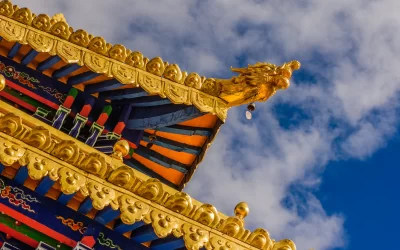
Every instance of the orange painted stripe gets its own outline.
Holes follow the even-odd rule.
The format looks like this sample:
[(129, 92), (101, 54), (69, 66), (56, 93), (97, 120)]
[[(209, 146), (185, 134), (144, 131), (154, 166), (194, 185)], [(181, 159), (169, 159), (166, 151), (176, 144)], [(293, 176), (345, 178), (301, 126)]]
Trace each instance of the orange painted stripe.
[[(164, 132), (158, 131), (156, 133), (157, 136), (157, 137), (161, 137), (179, 142), (190, 145), (200, 147), (202, 147), (208, 137), (207, 136), (191, 135), (193, 136), (186, 135), (182, 135)], [(152, 134), (154, 134), (155, 132), (154, 130), (145, 130), (145, 132)]]
[(195, 127), (204, 128), (213, 128), (219, 118), (215, 115), (209, 114), (207, 114), (200, 117), (195, 118), (191, 120), (179, 123), (179, 125)]
[(32, 219), (10, 208), (3, 204), (0, 204), (0, 211), (4, 212), (7, 215), (15, 219), (16, 220), (21, 221), (25, 224), (44, 234), (45, 234), (62, 243), (69, 246), (74, 247), (76, 246), (77, 242), (63, 235)]
[[(191, 154), (183, 152), (178, 152), (170, 149), (155, 145), (153, 145), (150, 149), (161, 154), (169, 158), (179, 162), (186, 165), (191, 165), (195, 159), (196, 157), (196, 155)], [(142, 141), (140, 143), (141, 145), (147, 147), (145, 146), (149, 143)]]
[(156, 173), (160, 175), (172, 183), (176, 184), (174, 185), (179, 185), (181, 182), (184, 176), (184, 174), (176, 170), (162, 166), (139, 155), (134, 153), (133, 158), (140, 162), (142, 164)]

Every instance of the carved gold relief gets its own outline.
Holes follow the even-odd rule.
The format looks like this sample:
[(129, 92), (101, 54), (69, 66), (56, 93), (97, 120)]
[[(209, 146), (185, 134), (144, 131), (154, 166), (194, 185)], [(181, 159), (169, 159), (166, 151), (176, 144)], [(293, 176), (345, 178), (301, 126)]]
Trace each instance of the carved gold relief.
[(183, 83), (183, 82), (187, 76), (187, 72), (182, 72), (177, 64), (169, 64), (165, 69), (164, 74), (163, 72), (163, 77), (174, 82), (179, 83)]
[(17, 10), (16, 10), (12, 16), (12, 20), (13, 19), (24, 24), (29, 25), (30, 25), (35, 17), (35, 15), (31, 13), (31, 11), (27, 8), (22, 8)]
[(203, 247), (209, 240), (209, 232), (201, 228), (188, 224), (184, 223), (182, 227), (184, 241), (187, 249), (196, 250), (203, 248)]
[(50, 33), (54, 35), (63, 39), (68, 40), (70, 36), (73, 31), (72, 27), (68, 27), (70, 26), (64, 21), (60, 21), (56, 23), (50, 28)]
[(87, 47), (89, 44), (92, 38), (93, 38), (92, 35), (88, 34), (89, 33), (84, 30), (80, 29), (74, 32), (73, 32), (69, 38), (69, 41), (75, 44), (83, 47)]
[(73, 46), (75, 45), (59, 42), (56, 47), (57, 55), (61, 58), (66, 62), (69, 63), (78, 63), (80, 60), (81, 54), (81, 50), (77, 47)]
[(125, 61), (125, 63), (136, 68), (142, 69), (146, 69), (145, 68), (149, 60), (148, 58), (144, 57), (142, 53), (137, 51), (135, 51), (128, 55), (128, 56)]
[(138, 83), (144, 90), (150, 94), (157, 94), (163, 97), (165, 97), (164, 93), (163, 92), (163, 82), (162, 82), (160, 77), (157, 77), (148, 73), (142, 72), (138, 72)]
[(285, 239), (278, 242), (275, 242), (273, 246), (272, 250), (296, 250), (296, 246), (295, 246), (294, 242), (288, 239)]
[(163, 196), (164, 192), (162, 184), (159, 180), (154, 178), (150, 178), (141, 184), (141, 185), (137, 191), (137, 194), (149, 200), (154, 201), (159, 201)]
[(221, 237), (217, 236), (211, 236), (211, 238), (205, 245), (207, 250), (238, 250), (240, 249), (235, 243), (228, 241), (225, 239)]
[(7, 113), (6, 115), (0, 117), (0, 132), (2, 132), (9, 135), (17, 138), (21, 137), (24, 133), (25, 131), (23, 126), (21, 117), (14, 115), (16, 114), (11, 113)]
[(164, 206), (170, 209), (175, 212), (185, 215), (186, 215), (191, 211), (193, 207), (191, 197), (187, 194), (183, 192), (178, 192), (173, 195), (169, 197)]
[(145, 215), (149, 213), (150, 209), (149, 205), (130, 196), (126, 195), (123, 195), (118, 198), (120, 210), (121, 213), (120, 218), (122, 222), (129, 225), (133, 224), (138, 221), (142, 221)]
[(57, 171), (56, 163), (44, 157), (32, 152), (29, 152), (26, 156), (19, 161), (22, 166), (26, 165), (30, 178), (34, 179), (35, 180), (41, 180), (42, 178), (55, 171)]
[(86, 196), (89, 195), (92, 201), (93, 208), (98, 209), (96, 210), (101, 210), (106, 206), (110, 204), (115, 197), (115, 191), (112, 189), (108, 187), (95, 182), (89, 182), (89, 183), (82, 187), (81, 189), (81, 193)]
[(11, 2), (9, 1), (4, 0), (0, 2), (0, 15), (7, 16), (7, 17), (11, 17), (14, 12), (17, 8), (17, 6), (13, 6)]
[(76, 163), (79, 158), (79, 148), (77, 144), (73, 141), (62, 141), (56, 145), (54, 149), (51, 153), (58, 158), (71, 164), (72, 164)]
[(27, 37), (27, 41), (32, 48), (39, 52), (48, 52), (53, 48), (54, 44), (54, 40), (47, 36), (47, 35), (32, 31), (31, 29), (28, 33)]
[(131, 167), (126, 166), (122, 166), (113, 171), (108, 178), (109, 182), (114, 184), (115, 185), (127, 189), (125, 190), (130, 190), (132, 189), (135, 182), (135, 179), (134, 172)]
[(251, 234), (247, 240), (246, 242), (252, 246), (257, 248), (260, 249), (264, 249), (268, 250), (272, 247), (273, 243), (271, 239), (270, 238), (269, 234), (265, 229), (259, 228), (252, 232)]
[(159, 57), (157, 57), (152, 59), (147, 63), (146, 67), (146, 71), (157, 76), (162, 76), (166, 67), (168, 66), (168, 62), (163, 62), (161, 58)]
[(87, 52), (89, 53), (85, 53), (84, 58), (84, 62), (87, 67), (91, 70), (97, 73), (103, 73), (103, 74), (108, 72), (110, 62), (104, 58), (95, 54), (91, 53)]
[(96, 53), (98, 53), (105, 56), (108, 56), (108, 52), (112, 45), (106, 42), (104, 38), (100, 37), (94, 37), (90, 42), (88, 46), (88, 49)]
[(114, 77), (120, 82), (124, 84), (132, 84), (136, 82), (136, 74), (137, 74), (136, 70), (133, 69), (129, 67), (127, 67), (122, 64), (117, 63), (113, 63), (111, 69), (111, 71)]
[(187, 87), (183, 85), (175, 83), (173, 83), (165, 81), (164, 84), (164, 93), (173, 103), (177, 104), (181, 104), (186, 103), (186, 104), (190, 103), (190, 89)]
[(41, 14), (34, 18), (34, 19), (32, 23), (32, 26), (42, 31), (49, 32), (51, 27), (51, 19), (48, 15), (44, 14)]
[(98, 153), (94, 152), (93, 152), (91, 153), (90, 153), (86, 156), (83, 159), (79, 164), (81, 169), (85, 170), (85, 171), (100, 177), (100, 178), (104, 178), (107, 172), (107, 165), (106, 161), (104, 157)]
[(17, 24), (13, 22), (9, 22), (5, 20), (1, 20), (0, 23), (0, 35), (5, 39), (10, 42), (15, 42), (13, 41), (22, 42), (23, 44), (23, 40), (26, 30), (26, 28), (19, 24)]
[(205, 77), (200, 77), (200, 75), (194, 72), (191, 72), (186, 78), (184, 84), (189, 87), (192, 87), (196, 89), (200, 90), (204, 81), (205, 81)]
[(193, 219), (200, 223), (210, 227), (215, 227), (219, 223), (220, 219), (217, 209), (213, 206), (209, 204), (203, 204), (200, 208), (196, 210), (196, 212), (193, 217)]
[(50, 132), (45, 128), (41, 126), (40, 126), (33, 128), (23, 139), (23, 141), (32, 146), (47, 152), (51, 149), (53, 145)]
[(147, 224), (152, 224), (154, 230), (156, 235), (160, 238), (164, 238), (172, 233), (174, 236), (178, 237), (182, 236), (182, 233), (180, 229), (181, 228), (181, 224), (182, 222), (178, 219), (168, 214), (162, 212), (158, 210), (152, 210), (151, 212), (144, 217), (144, 222)]
[(132, 52), (125, 47), (125, 46), (118, 44), (116, 44), (110, 49), (108, 53), (110, 57), (111, 58), (121, 62), (124, 62), (129, 54)]
[(84, 175), (79, 174), (72, 170), (67, 168), (68, 167), (63, 167), (58, 170), (59, 180), (61, 191), (65, 194), (70, 195), (68, 194), (73, 194), (79, 190), (80, 190), (80, 188), (84, 186), (86, 182), (86, 177), (82, 176)]
[(7, 141), (2, 141), (4, 142), (0, 142), (0, 163), (6, 166), (10, 166), (19, 160), (24, 155), (25, 151), (25, 149), (18, 145), (14, 143)]
[(215, 79), (211, 78), (208, 78), (203, 82), (201, 90), (205, 93), (213, 96), (217, 96), (220, 94), (221, 90), (221, 86), (219, 82)]
[(191, 97), (192, 102), (200, 111), (205, 112), (211, 112), (211, 114), (214, 110), (215, 100), (204, 94), (200, 92), (194, 91), (192, 91), (192, 99)]

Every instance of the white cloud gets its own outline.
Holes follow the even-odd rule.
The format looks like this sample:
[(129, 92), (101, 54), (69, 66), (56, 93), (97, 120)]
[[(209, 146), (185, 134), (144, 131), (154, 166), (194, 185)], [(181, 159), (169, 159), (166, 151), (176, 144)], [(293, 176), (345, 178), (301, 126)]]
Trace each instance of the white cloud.
[[(69, 23), (75, 28), (84, 28), (93, 34), (103, 36), (112, 43), (123, 43), (133, 50), (141, 50), (147, 57), (161, 56), (170, 63), (178, 62), (183, 70), (200, 72), (210, 77), (223, 75), (230, 78), (229, 66), (239, 65), (239, 57), (245, 57), (247, 63), (263, 60), (278, 63), (294, 59), (301, 60), (305, 69), (315, 76), (315, 81), (299, 80), (288, 90), (277, 95), (266, 104), (257, 105), (256, 119), (249, 123), (243, 119), (243, 107), (231, 110), (226, 124), (187, 189), (194, 197), (215, 204), (219, 210), (229, 214), (238, 201), (247, 200), (252, 210), (246, 221), (250, 227), (263, 226), (276, 238), (290, 237), (295, 239), (300, 250), (314, 248), (320, 250), (328, 249), (344, 244), (343, 217), (334, 215), (327, 215), (319, 202), (311, 194), (321, 181), (318, 175), (328, 161), (343, 157), (365, 158), (384, 145), (388, 137), (394, 133), (396, 124), (395, 111), (398, 106), (400, 68), (400, 18), (397, 12), (400, 2), (395, 0), (380, 1), (360, 0), (276, 0), (264, 1), (248, 0), (156, 1), (77, 1), (14, 0), (20, 5), (28, 5), (37, 13), (50, 13), (64, 12)], [(306, 111), (309, 118), (294, 128), (281, 128), (274, 105), (284, 103)], [(303, 207), (306, 213), (300, 215), (296, 209), (289, 209), (282, 205), (282, 200), (290, 195), (289, 188), (294, 184), (304, 192), (304, 199), (292, 199), (296, 207)], [(339, 137), (340, 141), (338, 148), (335, 142)]]

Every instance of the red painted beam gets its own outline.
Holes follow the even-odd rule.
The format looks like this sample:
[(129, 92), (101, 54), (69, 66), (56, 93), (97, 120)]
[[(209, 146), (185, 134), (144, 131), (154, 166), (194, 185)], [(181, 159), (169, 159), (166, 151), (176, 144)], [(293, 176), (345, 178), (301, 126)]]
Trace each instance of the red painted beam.
[(71, 247), (75, 247), (77, 244), (77, 242), (54, 230), (20, 213), (8, 207), (3, 204), (0, 204), (0, 211), (4, 212), (7, 215), (15, 219), (16, 220), (20, 221), (29, 226), (42, 233), (47, 235), (52, 238), (62, 243)]
[(34, 248), (36, 248), (39, 244), (40, 243), (31, 238), (9, 227), (2, 224), (0, 224), (0, 231), (1, 231), (22, 242)]

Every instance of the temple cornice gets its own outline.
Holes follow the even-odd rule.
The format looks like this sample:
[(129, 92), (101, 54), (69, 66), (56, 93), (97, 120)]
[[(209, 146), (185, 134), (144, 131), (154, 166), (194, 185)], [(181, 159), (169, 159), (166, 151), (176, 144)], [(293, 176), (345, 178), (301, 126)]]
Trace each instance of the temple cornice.
[(188, 194), (177, 191), (163, 184), (158, 179), (150, 178), (139, 172), (124, 165), (120, 158), (124, 152), (124, 145), (116, 146), (114, 157), (108, 156), (41, 122), (4, 102), (0, 101), (0, 161), (4, 166), (26, 168), (31, 179), (36, 180), (41, 180), (47, 176), (53, 181), (58, 182), (60, 191), (66, 195), (72, 195), (78, 192), (91, 201), (91, 206), (97, 210), (102, 210), (109, 206), (114, 210), (119, 210), (121, 221), (129, 225), (142, 221), (147, 224), (151, 224), (157, 236), (163, 238), (172, 234), (177, 237), (183, 237), (187, 249), (198, 249), (204, 246), (208, 249), (247, 249), (285, 249), (296, 250), (293, 242), (289, 240), (284, 240), (276, 242), (270, 238), (268, 232), (263, 229), (256, 229), (253, 233), (244, 228), (244, 218), (248, 212), (247, 204), (239, 203), (235, 210), (235, 216), (227, 216), (218, 212), (216, 208), (209, 204), (203, 204), (191, 198)]

